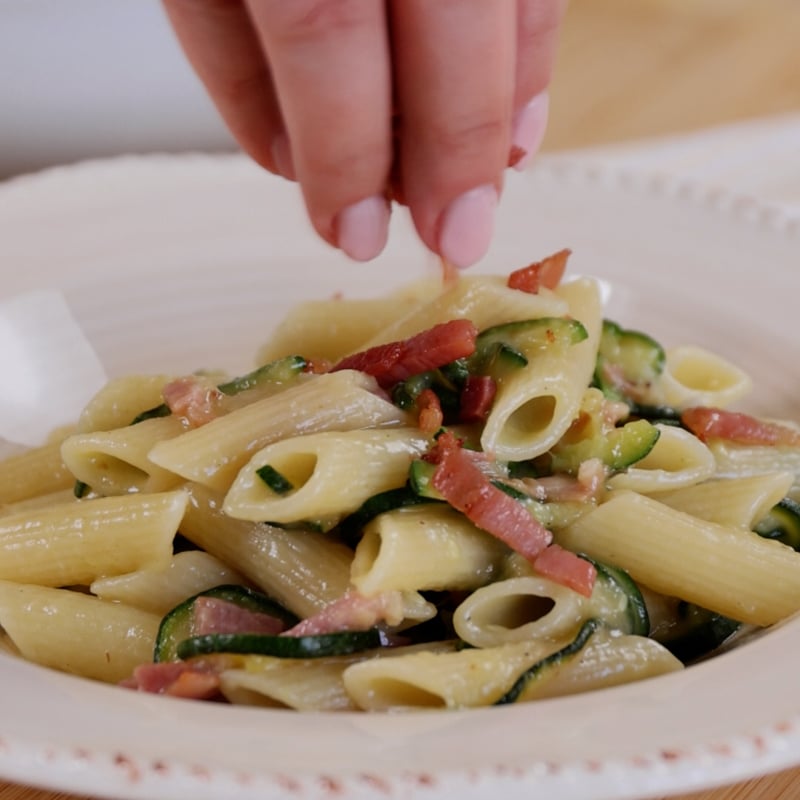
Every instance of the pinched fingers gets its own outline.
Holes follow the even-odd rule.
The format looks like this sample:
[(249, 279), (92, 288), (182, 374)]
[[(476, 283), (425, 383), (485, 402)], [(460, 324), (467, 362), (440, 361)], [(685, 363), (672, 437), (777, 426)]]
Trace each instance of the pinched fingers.
[(377, 255), (385, 245), (390, 210), (385, 194), (392, 158), (391, 131), (391, 73), (389, 41), (383, 2), (365, 0), (246, 0), (262, 45), (269, 58), (297, 174), (302, 187), (311, 220), (320, 235), (355, 258), (365, 261)]
[(494, 212), (501, 188), (503, 171), (508, 162), (514, 91), (516, 40), (516, 3), (504, 0), (489, 3), (484, 0), (391, 0), (395, 79), (400, 118), (400, 162), (403, 193), (424, 244), (454, 264), (463, 268), (478, 260), (486, 250), (492, 235)]
[(489, 246), (504, 168), (524, 165), (539, 147), (547, 117), (547, 86), (554, 56), (556, 38), (565, 0), (254, 0), (163, 0), (186, 54), (242, 148), (266, 168), (300, 182), (312, 224), (324, 239), (360, 261), (374, 258), (385, 245), (389, 220), (388, 183), (397, 181), (425, 245), (460, 267), (477, 261)]

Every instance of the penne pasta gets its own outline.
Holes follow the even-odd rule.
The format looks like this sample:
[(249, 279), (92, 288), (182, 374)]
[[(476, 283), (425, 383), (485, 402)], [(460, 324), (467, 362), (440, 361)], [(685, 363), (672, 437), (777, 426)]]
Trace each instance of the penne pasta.
[(153, 492), (171, 489), (183, 482), (180, 477), (154, 463), (148, 456), (155, 444), (180, 435), (186, 429), (180, 418), (170, 416), (147, 420), (135, 425), (129, 425), (109, 431), (98, 431), (70, 436), (62, 444), (61, 453), (65, 463), (75, 477), (98, 493), (105, 495), (119, 495), (137, 491)]
[(331, 430), (340, 431), (400, 425), (407, 419), (405, 414), (376, 393), (376, 384), (370, 377), (357, 372), (346, 370), (327, 374), (251, 404), (173, 439), (156, 444), (147, 455), (153, 463), (184, 478), (220, 491), (229, 489), (238, 472), (256, 452), (272, 442), (289, 437)]
[(481, 435), (481, 448), (501, 460), (517, 461), (534, 458), (551, 448), (567, 431), (578, 411), (585, 390), (592, 377), (601, 321), (601, 314), (598, 289), (591, 280), (579, 280), (560, 288), (560, 295), (567, 304), (570, 316), (582, 322), (588, 334), (587, 340), (566, 346), (553, 345), (530, 353), (527, 366), (514, 371), (499, 381), (496, 398)]
[(680, 346), (667, 350), (665, 368), (659, 382), (663, 403), (681, 408), (699, 406), (726, 407), (745, 396), (752, 389), (752, 382), (748, 374), (725, 359), (698, 346)]
[(352, 553), (347, 547), (321, 534), (308, 530), (287, 530), (264, 524), (232, 519), (222, 512), (222, 497), (199, 485), (191, 485), (189, 505), (181, 527), (182, 533), (198, 546), (241, 572), (249, 580), (287, 608), (302, 617), (310, 616), (344, 594), (349, 586)]
[(635, 580), (660, 593), (681, 598), (740, 621), (762, 626), (771, 625), (800, 609), (800, 554), (781, 543), (764, 539), (752, 532), (700, 520), (642, 495), (627, 492), (616, 495), (560, 533), (559, 542), (565, 546), (624, 568)]
[(656, 495), (659, 501), (675, 509), (707, 521), (750, 530), (778, 503), (789, 493), (795, 479), (791, 473), (776, 472), (761, 475), (723, 480), (709, 480), (686, 488), (663, 492)]
[(413, 311), (441, 291), (441, 280), (427, 279), (404, 287), (384, 297), (365, 299), (335, 298), (331, 300), (305, 302), (291, 309), (259, 351), (258, 363), (265, 363), (278, 358), (298, 353), (311, 360), (335, 363), (347, 355), (358, 350), (396, 320)]
[(438, 323), (461, 318), (469, 319), (481, 330), (503, 323), (522, 320), (564, 316), (567, 312), (567, 302), (546, 289), (536, 295), (509, 289), (502, 278), (486, 276), (467, 276), (460, 279), (426, 304), (418, 305), (406, 315), (383, 327), (369, 340), (360, 345), (360, 349), (406, 338)]
[(351, 570), (351, 582), (361, 592), (368, 595), (387, 590), (430, 590), (473, 589), (488, 582), (498, 573), (508, 553), (508, 548), (496, 539), (489, 536), (445, 504), (425, 504), (382, 514), (366, 526), (362, 537), (356, 548)]
[[(406, 482), (411, 460), (425, 452), (430, 441), (416, 429), (403, 428), (341, 432), (326, 432), (288, 438), (270, 445), (256, 453), (241, 470), (226, 496), (223, 509), (229, 516), (240, 519), (286, 523), (330, 517), (338, 518), (355, 510), (372, 495), (402, 486)], [(275, 471), (292, 486), (279, 491), (274, 491), (258, 473), (266, 468)], [(343, 482), (340, 476), (361, 473), (363, 477), (359, 481)]]
[(159, 569), (143, 569), (119, 575), (99, 578), (93, 581), (89, 587), (91, 593), (104, 600), (121, 603), (163, 616), (186, 598), (215, 587), (227, 584), (245, 584), (246, 580), (242, 574), (208, 553), (200, 550), (189, 550), (172, 555), (166, 567)]
[(76, 585), (88, 585), (100, 577), (125, 573), (144, 568), (165, 568), (172, 554), (172, 543), (187, 507), (188, 494), (179, 490), (166, 493), (103, 498), (64, 504), (30, 513), (22, 513), (0, 517), (0, 579), (53, 587)]
[(79, 592), (0, 580), (0, 625), (7, 633), (22, 656), (35, 663), (88, 678), (115, 684), (129, 677), (136, 666), (150, 659), (160, 619), (158, 615), (114, 603), (106, 602)]
[(44, 666), (148, 692), (297, 711), (375, 711), (428, 708), (465, 709), (569, 695), (665, 675), (729, 647), (736, 630), (774, 625), (800, 610), (800, 504), (800, 427), (721, 410), (751, 387), (746, 372), (698, 346), (664, 347), (649, 335), (604, 318), (600, 283), (590, 278), (560, 281), (568, 249), (506, 275), (455, 275), (402, 288), (384, 297), (306, 302), (287, 314), (261, 352), (262, 367), (237, 378), (203, 369), (183, 377), (136, 375), (111, 380), (88, 402), (76, 424), (53, 433), (51, 443), (0, 461), (0, 649)]
[(72, 487), (75, 478), (64, 463), (61, 453), (61, 443), (56, 441), (23, 452), (0, 461), (0, 507), (37, 496), (49, 494)]
[(660, 435), (652, 450), (634, 465), (623, 472), (613, 476), (606, 482), (609, 488), (615, 490), (631, 490), (646, 494), (654, 494), (697, 484), (712, 477), (715, 472), (715, 462), (712, 454), (705, 444), (688, 432), (680, 428), (664, 425), (657, 425)]

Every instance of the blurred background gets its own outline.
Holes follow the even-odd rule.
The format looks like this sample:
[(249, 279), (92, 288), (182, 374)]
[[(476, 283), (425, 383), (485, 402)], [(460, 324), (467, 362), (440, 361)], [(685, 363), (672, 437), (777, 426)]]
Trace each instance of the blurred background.
[[(568, 10), (553, 88), (552, 119), (544, 149), (554, 151), (690, 131), (747, 118), (800, 111), (800, 0), (573, 0)], [(127, 152), (233, 149), (234, 145), (182, 57), (157, 0), (0, 0), (0, 178), (54, 164)]]

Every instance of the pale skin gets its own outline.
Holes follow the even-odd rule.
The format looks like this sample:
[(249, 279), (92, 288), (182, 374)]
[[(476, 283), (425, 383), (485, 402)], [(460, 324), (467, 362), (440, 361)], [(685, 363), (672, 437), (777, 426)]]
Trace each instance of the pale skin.
[(419, 236), (428, 248), (459, 268), (478, 262), (489, 247), (505, 169), (527, 166), (541, 144), (547, 121), (549, 85), (565, 0), (162, 0), (187, 57), (240, 145), (263, 168), (300, 184), (312, 225), (323, 239), (358, 261), (374, 259), (386, 245), (392, 198), (409, 206)]

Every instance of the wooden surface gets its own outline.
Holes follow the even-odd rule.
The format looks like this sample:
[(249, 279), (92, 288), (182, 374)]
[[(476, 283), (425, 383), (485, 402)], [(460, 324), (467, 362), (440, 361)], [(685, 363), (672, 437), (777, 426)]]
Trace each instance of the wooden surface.
[[(544, 149), (552, 151), (687, 131), (757, 116), (800, 110), (800, 69), (797, 52), (800, 39), (800, 0), (572, 0), (567, 16), (552, 94), (552, 119)], [(669, 800), (791, 800), (800, 796), (800, 768), (713, 790), (675, 796)], [(71, 795), (41, 791), (0, 782), (0, 800), (78, 800)]]

